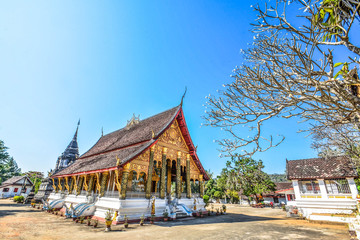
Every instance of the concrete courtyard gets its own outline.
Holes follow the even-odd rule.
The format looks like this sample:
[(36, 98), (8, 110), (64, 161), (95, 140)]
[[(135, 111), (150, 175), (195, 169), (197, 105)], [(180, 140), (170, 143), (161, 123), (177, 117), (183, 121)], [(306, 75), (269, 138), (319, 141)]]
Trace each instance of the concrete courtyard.
[(105, 226), (101, 223), (97, 228), (89, 227), (84, 224), (76, 223), (69, 219), (51, 214), (46, 213), (36, 209), (31, 208), (27, 205), (17, 204), (10, 200), (0, 200), (0, 239), (57, 239), (85, 239), (89, 240), (122, 239), (198, 239), (242, 239), (246, 240), (255, 239), (340, 239), (350, 239), (348, 232), (347, 227), (343, 225), (338, 225), (311, 223), (304, 220), (288, 219), (282, 210), (266, 208), (264, 209), (257, 209), (248, 207), (228, 206), (228, 215), (213, 216), (188, 220), (165, 222), (158, 222), (153, 225), (146, 223), (144, 227), (137, 224), (130, 224), (129, 229), (124, 229), (123, 225), (112, 226), (113, 231), (109, 232), (104, 232)]

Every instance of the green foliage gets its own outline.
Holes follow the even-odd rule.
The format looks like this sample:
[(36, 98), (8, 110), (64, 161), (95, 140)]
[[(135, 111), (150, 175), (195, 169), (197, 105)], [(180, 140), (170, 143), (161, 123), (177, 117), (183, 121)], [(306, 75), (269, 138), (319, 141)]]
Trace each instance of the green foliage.
[(227, 162), (227, 168), (222, 171), (222, 176), (226, 181), (227, 187), (230, 191), (228, 195), (230, 197), (235, 198), (234, 192), (242, 191), (244, 195), (249, 196), (254, 195), (257, 200), (257, 195), (258, 195), (268, 191), (275, 191), (275, 185), (268, 175), (261, 170), (265, 167), (260, 159), (260, 162), (250, 158), (243, 158), (235, 154), (231, 159), (232, 160)]
[(24, 201), (24, 196), (15, 196), (14, 199), (14, 201), (20, 203)]
[(207, 205), (209, 201), (210, 197), (208, 195), (204, 195), (203, 198), (204, 203)]
[(5, 146), (3, 141), (1, 139), (0, 142), (0, 184), (10, 178), (14, 176), (18, 176), (21, 174), (21, 170), (18, 166), (15, 160), (14, 160), (12, 156), (11, 158), (7, 151), (8, 148)]
[(285, 173), (284, 174), (280, 174), (274, 173), (276, 174), (268, 174), (270, 178), (273, 182), (289, 182)]
[(214, 198), (219, 199), (223, 197), (223, 192), (219, 191), (215, 191), (214, 196)]
[(42, 178), (37, 177), (37, 174), (35, 173), (31, 174), (33, 175), (28, 176), (34, 185), (35, 187), (35, 194), (37, 193), (41, 184), (42, 180)]

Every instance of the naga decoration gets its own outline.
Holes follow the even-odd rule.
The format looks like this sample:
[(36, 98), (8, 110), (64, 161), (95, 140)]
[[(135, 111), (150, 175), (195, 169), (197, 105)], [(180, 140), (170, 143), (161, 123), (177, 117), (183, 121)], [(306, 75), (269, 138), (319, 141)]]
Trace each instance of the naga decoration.
[(121, 185), (119, 179), (119, 171), (117, 168), (115, 171), (115, 184), (118, 190), (119, 198), (121, 197), (121, 188), (122, 190)]
[(156, 197), (154, 196), (152, 197), (151, 208), (151, 215), (155, 215), (155, 203)]

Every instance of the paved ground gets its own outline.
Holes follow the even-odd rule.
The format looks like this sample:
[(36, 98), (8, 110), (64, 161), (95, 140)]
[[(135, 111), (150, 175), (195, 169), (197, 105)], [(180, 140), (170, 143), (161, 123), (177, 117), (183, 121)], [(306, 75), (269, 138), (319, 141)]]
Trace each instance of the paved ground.
[(50, 214), (22, 205), (16, 204), (9, 200), (0, 200), (0, 239), (27, 239), (25, 240), (40, 239), (78, 239), (94, 240), (119, 239), (198, 239), (240, 239), (244, 240), (257, 239), (340, 239), (350, 239), (347, 230), (347, 226), (309, 223), (307, 221), (290, 219), (284, 217), (284, 212), (279, 209), (257, 209), (245, 207), (233, 206), (228, 206), (228, 215), (213, 216), (184, 221), (160, 222), (153, 225), (146, 224), (141, 227), (136, 224), (130, 224), (129, 228), (125, 230), (122, 226), (112, 226), (113, 232), (104, 232), (104, 225), (102, 224), (97, 228), (89, 227), (84, 224), (75, 223), (68, 219)]

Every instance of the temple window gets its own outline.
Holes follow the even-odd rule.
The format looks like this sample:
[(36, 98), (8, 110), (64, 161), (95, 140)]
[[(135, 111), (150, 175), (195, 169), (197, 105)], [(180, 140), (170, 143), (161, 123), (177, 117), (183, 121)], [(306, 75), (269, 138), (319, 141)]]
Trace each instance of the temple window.
[(14, 192), (17, 192), (18, 190), (18, 188), (16, 188), (15, 187)]
[(351, 192), (347, 179), (332, 179), (330, 180), (325, 180), (326, 189), (328, 194), (350, 194)]

